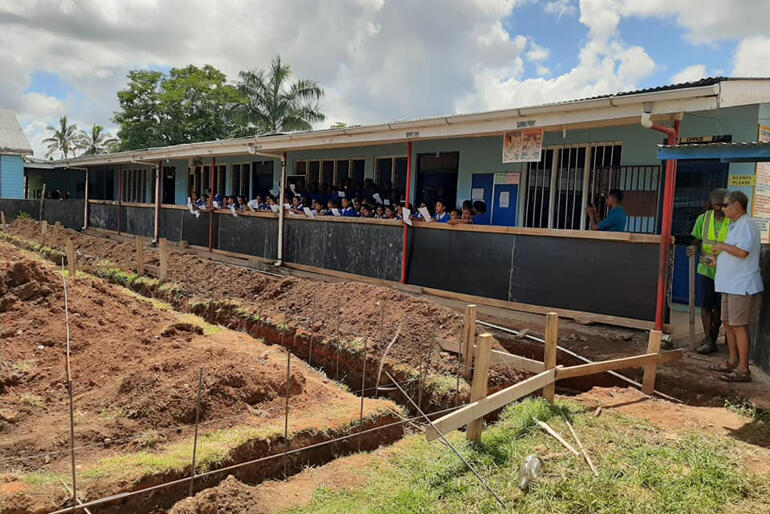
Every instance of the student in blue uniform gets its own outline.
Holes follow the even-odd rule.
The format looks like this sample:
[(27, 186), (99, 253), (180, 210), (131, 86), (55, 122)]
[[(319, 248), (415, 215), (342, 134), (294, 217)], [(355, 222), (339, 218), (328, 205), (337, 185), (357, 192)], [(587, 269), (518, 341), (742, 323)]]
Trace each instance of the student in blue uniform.
[(472, 208), (473, 215), (472, 220), (472, 224), (479, 225), (485, 225), (489, 224), (485, 217), (487, 211), (487, 207), (485, 202), (478, 200), (473, 202), (473, 210)]
[(342, 208), (340, 211), (341, 216), (352, 217), (357, 217), (358, 214), (351, 204), (350, 200), (345, 196), (341, 201)]
[(600, 220), (595, 206), (589, 205), (586, 209), (586, 213), (590, 218), (592, 230), (622, 232), (626, 230), (627, 215), (621, 204), (623, 200), (623, 192), (618, 189), (611, 189), (608, 194), (606, 203), (610, 209), (607, 216), (604, 220)]
[(440, 223), (448, 223), (450, 219), (450, 214), (446, 212), (446, 206), (443, 200), (437, 200), (435, 204), (435, 209), (434, 220)]

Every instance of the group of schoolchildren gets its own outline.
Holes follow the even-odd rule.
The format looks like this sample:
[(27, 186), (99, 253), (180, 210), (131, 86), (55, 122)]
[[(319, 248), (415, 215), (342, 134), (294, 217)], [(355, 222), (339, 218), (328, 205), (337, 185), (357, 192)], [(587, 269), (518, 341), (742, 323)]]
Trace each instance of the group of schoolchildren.
[[(349, 183), (333, 189), (325, 185), (310, 184), (306, 191), (300, 184), (290, 183), (287, 191), (285, 209), (292, 214), (312, 217), (327, 216), (355, 217), (381, 219), (402, 220), (405, 214), (403, 193), (390, 187), (388, 182), (381, 189), (369, 178), (362, 187), (355, 188)], [(409, 212), (408, 217), (413, 220), (425, 220), (426, 215), (438, 223), (459, 224), (488, 224), (485, 214), (487, 210), (486, 205), (483, 201), (464, 201), (460, 209), (448, 209), (447, 200), (439, 199), (431, 204), (422, 201), (419, 208)], [(280, 208), (276, 194), (258, 195), (248, 202), (244, 196), (214, 195), (212, 203), (214, 209), (230, 209), (234, 214), (238, 211), (267, 211), (278, 212)], [(192, 192), (188, 202), (191, 212), (207, 210), (209, 205), (209, 195)]]

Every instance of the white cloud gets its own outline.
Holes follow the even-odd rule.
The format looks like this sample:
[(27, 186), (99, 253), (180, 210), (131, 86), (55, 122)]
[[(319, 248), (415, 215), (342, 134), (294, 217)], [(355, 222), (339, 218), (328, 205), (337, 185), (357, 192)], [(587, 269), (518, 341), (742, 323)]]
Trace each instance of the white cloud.
[(542, 61), (548, 58), (550, 54), (550, 49), (541, 46), (530, 40), (529, 43), (529, 49), (526, 54), (527, 59), (534, 61)]
[(687, 38), (696, 43), (710, 43), (725, 39), (739, 39), (759, 35), (766, 35), (768, 31), (767, 22), (770, 18), (770, 2), (763, 0), (676, 0), (621, 0), (614, 3), (613, 9), (618, 11), (624, 16), (636, 16), (660, 18), (666, 20), (676, 19), (677, 24), (687, 30)]
[[(116, 91), (124, 86), (128, 69), (212, 64), (234, 78), (239, 70), (266, 66), (275, 54), (280, 54), (298, 76), (318, 80), (327, 91), (322, 103), (328, 122), (366, 123), (493, 108), (519, 106), (608, 93), (635, 87), (653, 72), (656, 65), (642, 47), (626, 45), (618, 28), (623, 16), (664, 17), (678, 20), (692, 40), (707, 42), (745, 32), (756, 37), (745, 41), (736, 55), (735, 71), (746, 74), (770, 61), (763, 50), (770, 1), (747, 10), (748, 0), (725, 1), (615, 0), (548, 1), (543, 7), (557, 17), (578, 14), (589, 34), (579, 50), (577, 66), (561, 75), (552, 76), (550, 51), (522, 34), (509, 34), (504, 23), (522, 5), (536, 0), (445, 0), (440, 3), (399, 0), (341, 0), (334, 2), (291, 0), (270, 3), (221, 0), (213, 4), (207, 0), (42, 0), (26, 2), (0, 0), (0, 105), (12, 106), (34, 139), (63, 112), (84, 129), (97, 122), (114, 131), (110, 118), (117, 107)], [(34, 71), (54, 73), (74, 91), (60, 99), (28, 91)], [(533, 69), (538, 78), (527, 78), (525, 70)]]
[(743, 40), (738, 46), (735, 53), (733, 75), (740, 77), (770, 77), (770, 37), (763, 37), (759, 36)]
[(694, 82), (707, 76), (705, 65), (700, 64), (696, 64), (687, 67), (682, 70), (671, 77), (671, 82), (675, 83)]
[(577, 9), (571, 0), (554, 0), (546, 3), (543, 10), (547, 13), (556, 15), (558, 19), (564, 16), (573, 15), (577, 13)]

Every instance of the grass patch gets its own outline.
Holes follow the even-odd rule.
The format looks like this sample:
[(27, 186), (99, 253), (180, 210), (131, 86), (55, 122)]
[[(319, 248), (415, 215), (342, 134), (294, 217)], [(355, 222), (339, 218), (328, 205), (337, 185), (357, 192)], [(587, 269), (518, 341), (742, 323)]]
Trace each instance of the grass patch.
[(25, 473), (20, 477), (21, 481), (31, 485), (60, 485), (59, 479), (63, 479), (69, 483), (67, 479), (70, 475), (62, 473), (60, 474), (45, 470), (39, 470)]
[[(108, 477), (112, 480), (149, 475), (172, 475), (186, 472), (190, 464), (193, 446), (192, 438), (161, 445), (160, 435), (154, 431), (142, 433), (138, 443), (148, 449), (139, 452), (119, 454), (101, 459), (92, 466), (78, 474), (85, 479), (99, 480)], [(284, 422), (282, 416), (267, 421), (211, 431), (200, 436), (197, 451), (198, 471), (205, 471), (219, 467), (224, 463), (232, 460), (233, 452), (242, 447), (260, 442), (282, 440)], [(358, 424), (358, 405), (347, 400), (330, 406), (328, 411), (307, 413), (304, 419), (298, 412), (290, 422), (290, 440), (306, 435), (325, 434), (329, 437), (346, 433)], [(386, 407), (395, 407), (384, 402), (382, 406), (370, 411), (364, 419), (364, 424), (382, 415)]]
[[(664, 432), (636, 420), (610, 413), (597, 419), (574, 404), (559, 401), (553, 407), (541, 399), (528, 399), (503, 410), (499, 423), (485, 429), (481, 443), (467, 443), (462, 433), (454, 432), (449, 438), (505, 501), (510, 512), (596, 513), (723, 512), (739, 506), (747, 512), (762, 512), (770, 502), (770, 487), (767, 480), (740, 468), (731, 451), (732, 440), (687, 433), (676, 440), (667, 438)], [(374, 457), (365, 469), (352, 471), (368, 477), (367, 485), (351, 490), (317, 489), (311, 503), (292, 512), (499, 512), (503, 510), (449, 449), (439, 442), (429, 443), (420, 435), (405, 440), (383, 457)], [(565, 437), (571, 439), (563, 418), (570, 419), (599, 470), (599, 477), (594, 477), (583, 461), (569, 454), (546, 461), (546, 475), (524, 495), (518, 488), (518, 470), (525, 457), (537, 446), (544, 446), (552, 453), (563, 453), (564, 449), (535, 425), (532, 418), (546, 421)]]

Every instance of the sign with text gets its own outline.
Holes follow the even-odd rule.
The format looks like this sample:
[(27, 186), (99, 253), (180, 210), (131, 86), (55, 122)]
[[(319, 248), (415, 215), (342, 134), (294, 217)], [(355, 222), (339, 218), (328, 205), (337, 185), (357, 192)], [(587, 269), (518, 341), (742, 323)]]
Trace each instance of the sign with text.
[(541, 157), (543, 138), (544, 133), (542, 128), (528, 128), (524, 129), (507, 132), (503, 135), (503, 148), (502, 163), (525, 162), (539, 162)]
[[(760, 230), (762, 243), (770, 243), (770, 162), (758, 162), (755, 166), (755, 175), (754, 192), (752, 202), (752, 216)], [(770, 142), (770, 126), (759, 125), (758, 136), (758, 141), (763, 142)]]
[(520, 173), (494, 173), (494, 184), (516, 185), (520, 183)]
[(729, 177), (728, 186), (732, 187), (737, 186), (755, 186), (755, 175), (733, 175)]

